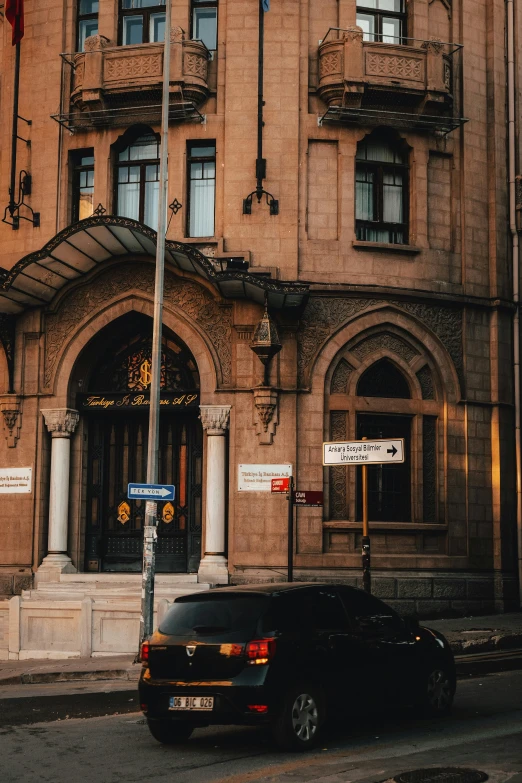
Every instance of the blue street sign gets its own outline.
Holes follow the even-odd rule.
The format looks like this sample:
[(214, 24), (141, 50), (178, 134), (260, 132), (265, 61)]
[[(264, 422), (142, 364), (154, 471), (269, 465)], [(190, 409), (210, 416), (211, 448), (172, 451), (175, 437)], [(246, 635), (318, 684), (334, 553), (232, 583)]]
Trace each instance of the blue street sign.
[(128, 483), (128, 499), (135, 500), (139, 499), (144, 500), (167, 501), (173, 501), (175, 497), (175, 485), (140, 484)]
[(262, 0), (262, 7), (264, 12), (268, 12), (270, 9), (270, 0)]

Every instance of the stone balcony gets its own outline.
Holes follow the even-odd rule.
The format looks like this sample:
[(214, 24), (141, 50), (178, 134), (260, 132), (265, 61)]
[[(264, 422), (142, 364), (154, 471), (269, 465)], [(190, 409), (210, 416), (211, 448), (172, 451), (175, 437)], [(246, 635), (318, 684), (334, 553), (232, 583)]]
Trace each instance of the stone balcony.
[(393, 114), (444, 116), (454, 112), (455, 55), (460, 52), (460, 46), (434, 40), (426, 41), (407, 39), (400, 43), (388, 43), (363, 40), (362, 28), (355, 27), (345, 30), (330, 30), (319, 46), (319, 76), (317, 94), (328, 105), (329, 118), (353, 115), (359, 110), (366, 118), (388, 111)]
[[(143, 119), (151, 119), (160, 110), (163, 73), (163, 43), (155, 43), (115, 47), (105, 36), (95, 35), (85, 41), (85, 52), (74, 54), (71, 93), (71, 123), (78, 127), (90, 119), (90, 124), (125, 124), (129, 119), (129, 113), (135, 112)], [(173, 28), (171, 39), (170, 78), (170, 97), (171, 119), (178, 113), (182, 115), (191, 109), (197, 111), (209, 96), (209, 52), (201, 41), (185, 40), (182, 28)]]

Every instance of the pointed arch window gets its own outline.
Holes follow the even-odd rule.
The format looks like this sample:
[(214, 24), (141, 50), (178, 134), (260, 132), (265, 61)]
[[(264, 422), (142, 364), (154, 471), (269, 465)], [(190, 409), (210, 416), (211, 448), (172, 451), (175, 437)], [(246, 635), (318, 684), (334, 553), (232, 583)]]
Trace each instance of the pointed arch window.
[(156, 230), (158, 221), (159, 163), (159, 141), (151, 131), (139, 136), (118, 152), (115, 167), (115, 184), (116, 214), (136, 220)]
[(356, 158), (356, 235), (358, 240), (397, 244), (408, 244), (408, 160), (406, 151), (401, 144), (390, 140), (383, 132), (370, 135), (358, 144)]

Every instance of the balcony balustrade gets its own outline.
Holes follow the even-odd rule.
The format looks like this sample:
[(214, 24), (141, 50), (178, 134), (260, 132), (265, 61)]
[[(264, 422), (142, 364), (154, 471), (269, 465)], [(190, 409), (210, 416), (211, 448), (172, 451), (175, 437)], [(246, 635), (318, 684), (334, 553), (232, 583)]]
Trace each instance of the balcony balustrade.
[(455, 56), (460, 52), (461, 46), (434, 40), (401, 39), (396, 42), (374, 41), (363, 40), (362, 28), (356, 27), (345, 30), (331, 28), (319, 46), (319, 79), (317, 93), (329, 108), (322, 120), (352, 121), (362, 117), (367, 125), (373, 115), (376, 122), (382, 123), (382, 114), (405, 115), (405, 122), (436, 126), (439, 119), (442, 126), (461, 123), (460, 118), (452, 117), (455, 109), (454, 90), (456, 75)]
[[(72, 130), (95, 125), (124, 125), (131, 121), (142, 120), (147, 121), (160, 120), (164, 43), (153, 43), (115, 47), (105, 36), (97, 35), (86, 39), (84, 52), (73, 55), (71, 62), (73, 69), (70, 99), (71, 112), (54, 117)], [(209, 96), (209, 68), (210, 52), (200, 40), (185, 40), (182, 28), (173, 28), (171, 39), (170, 78), (170, 120), (200, 117), (198, 110)]]

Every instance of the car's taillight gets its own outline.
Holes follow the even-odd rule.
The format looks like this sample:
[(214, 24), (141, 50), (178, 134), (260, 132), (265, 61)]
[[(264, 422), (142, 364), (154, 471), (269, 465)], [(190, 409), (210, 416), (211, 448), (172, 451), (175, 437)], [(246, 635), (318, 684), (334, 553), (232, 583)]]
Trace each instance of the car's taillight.
[(276, 641), (273, 637), (266, 639), (256, 640), (246, 643), (245, 652), (248, 664), (266, 664), (272, 659), (275, 653)]
[(146, 641), (142, 643), (141, 647), (141, 651), (140, 658), (142, 663), (148, 663), (149, 659), (150, 651), (150, 646), (149, 642)]

